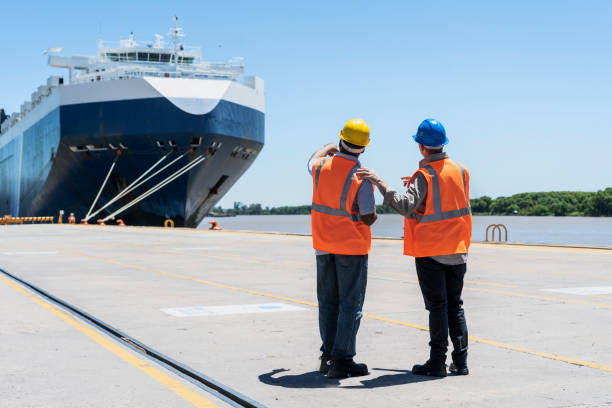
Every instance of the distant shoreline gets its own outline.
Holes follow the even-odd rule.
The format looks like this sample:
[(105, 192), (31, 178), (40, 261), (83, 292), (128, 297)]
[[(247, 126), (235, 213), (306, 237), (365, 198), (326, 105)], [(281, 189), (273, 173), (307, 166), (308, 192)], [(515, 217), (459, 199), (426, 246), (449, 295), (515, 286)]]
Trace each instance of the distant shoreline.
[[(486, 196), (470, 199), (473, 215), (506, 215), (537, 216), (612, 217), (612, 187), (607, 188), (596, 192), (572, 192), (568, 191), (554, 192), (522, 193), (513, 195), (509, 197), (501, 197), (493, 198)], [(251, 204), (247, 205), (236, 201), (233, 208), (227, 209), (215, 207), (210, 216), (223, 217), (241, 215), (310, 215), (311, 205), (270, 207), (264, 207), (260, 204)], [(377, 205), (376, 210), (378, 214), (396, 213), (389, 206)]]

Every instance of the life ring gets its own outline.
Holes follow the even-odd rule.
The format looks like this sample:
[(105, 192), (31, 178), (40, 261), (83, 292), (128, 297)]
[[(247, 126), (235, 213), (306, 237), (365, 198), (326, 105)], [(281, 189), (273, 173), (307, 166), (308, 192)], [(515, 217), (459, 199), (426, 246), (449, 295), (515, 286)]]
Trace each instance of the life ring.
[(164, 227), (169, 228), (174, 228), (174, 221), (171, 219), (166, 219), (164, 222)]

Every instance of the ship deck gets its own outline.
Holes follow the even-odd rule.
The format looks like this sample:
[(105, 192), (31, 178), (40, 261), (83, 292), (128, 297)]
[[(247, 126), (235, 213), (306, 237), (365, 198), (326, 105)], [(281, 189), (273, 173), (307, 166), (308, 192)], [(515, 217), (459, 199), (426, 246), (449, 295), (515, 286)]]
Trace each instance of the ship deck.
[(434, 379), (410, 374), (411, 365), (424, 362), (428, 353), (427, 316), (416, 279), (413, 259), (401, 255), (401, 240), (375, 239), (370, 257), (365, 313), (358, 336), (356, 361), (368, 363), (370, 375), (333, 381), (317, 373), (320, 342), (317, 323), (315, 266), (310, 237), (301, 236), (180, 229), (51, 225), (0, 226), (0, 268), (85, 312), (131, 337), (131, 344), (110, 335), (4, 274), (0, 274), (0, 351), (4, 357), (0, 370), (0, 392), (3, 407), (43, 406), (48, 407), (184, 407), (239, 406), (182, 375), (142, 353), (143, 344), (177, 361), (181, 366), (242, 394), (256, 407), (393, 407), (404, 406), (437, 407), (447, 405), (477, 407), (574, 407), (612, 405), (612, 249), (474, 244), (471, 248), (464, 293), (465, 310), (471, 338), (469, 356), (470, 375)]

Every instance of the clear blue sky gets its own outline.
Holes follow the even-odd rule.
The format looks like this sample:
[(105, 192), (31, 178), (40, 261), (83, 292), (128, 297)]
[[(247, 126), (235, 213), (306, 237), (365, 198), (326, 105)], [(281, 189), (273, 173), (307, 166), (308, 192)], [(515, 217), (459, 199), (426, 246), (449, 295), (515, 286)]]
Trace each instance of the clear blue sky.
[(231, 1), (114, 1), (74, 2), (11, 1), (2, 3), (0, 86), (0, 102), (10, 113), (55, 71), (47, 67), (42, 51), (50, 46), (64, 46), (64, 54), (95, 54), (98, 38), (117, 40), (133, 31), (139, 40), (151, 40), (156, 32), (165, 35), (175, 13), (186, 32), (185, 44), (202, 46), (206, 60), (226, 60), (234, 56), (245, 57), (247, 73), (263, 77), (266, 85), (266, 144), (258, 159), (220, 203), (229, 208), (236, 201), (273, 206), (308, 204), (311, 199), (311, 180), (306, 172), (306, 162), (311, 153), (327, 142), (336, 141), (338, 131), (349, 118), (360, 117), (370, 123), (372, 143), (362, 158), (362, 164), (375, 169), (396, 188), (401, 188), (400, 176), (411, 175), (421, 158), (411, 136), (422, 119), (434, 116), (445, 125), (450, 141), (447, 152), (470, 169), (472, 176), (472, 197), (509, 195), (520, 192), (564, 190), (595, 191), (612, 185), (612, 1), (437, 1), (339, 2)]

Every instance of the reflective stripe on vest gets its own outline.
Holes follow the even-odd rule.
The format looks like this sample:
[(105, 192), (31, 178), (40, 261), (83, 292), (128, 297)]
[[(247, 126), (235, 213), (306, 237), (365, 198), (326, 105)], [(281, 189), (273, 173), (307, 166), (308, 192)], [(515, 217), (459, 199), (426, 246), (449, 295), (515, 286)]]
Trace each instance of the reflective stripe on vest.
[(317, 189), (318, 187), (320, 172), (324, 164), (328, 159), (330, 157), (325, 157), (321, 162), (317, 168), (315, 172), (315, 188)]
[[(329, 215), (348, 217), (353, 221), (357, 222), (361, 220), (360, 214), (355, 214), (349, 213), (346, 209), (346, 204), (353, 177), (359, 167), (358, 163), (354, 165), (349, 172), (345, 180), (340, 200), (340, 208), (335, 208), (319, 204), (312, 202), (312, 210), (321, 213)], [(318, 185), (320, 172), (325, 162), (328, 158), (326, 156), (320, 163), (315, 172), (315, 189), (318, 189)]]
[(438, 176), (435, 170), (429, 165), (424, 166), (432, 178), (431, 186), (433, 191), (427, 193), (432, 194), (432, 198), (434, 209), (434, 213), (432, 214), (422, 215), (414, 213), (407, 217), (408, 218), (416, 219), (417, 223), (424, 223), (445, 220), (459, 217), (471, 214), (471, 208), (466, 193), (466, 185), (465, 170), (463, 166), (457, 164), (461, 171), (463, 180), (463, 189), (466, 201), (466, 207), (450, 211), (443, 212), (441, 206), (441, 197)]

